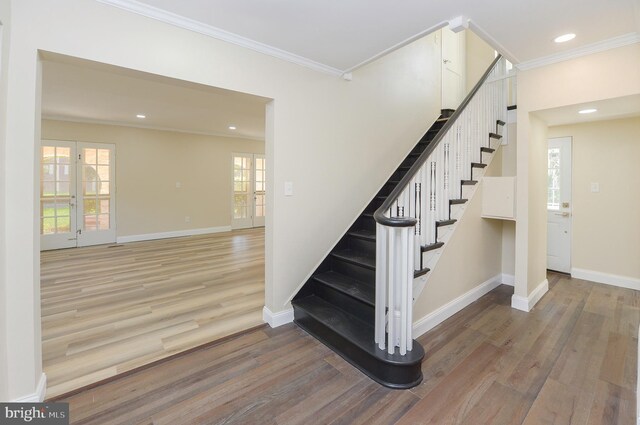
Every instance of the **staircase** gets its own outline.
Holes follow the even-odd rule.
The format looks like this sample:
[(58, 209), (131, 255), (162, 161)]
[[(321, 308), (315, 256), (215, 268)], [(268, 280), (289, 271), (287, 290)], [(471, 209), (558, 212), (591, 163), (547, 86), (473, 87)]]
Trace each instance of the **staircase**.
[[(328, 346), (372, 379), (387, 387), (400, 389), (413, 387), (422, 381), (421, 363), (425, 355), (424, 349), (412, 337), (412, 305), (415, 298), (414, 287), (424, 288), (425, 276), (430, 270), (425, 264), (425, 258), (443, 247), (442, 233), (457, 223), (452, 217), (452, 208), (466, 204), (463, 189), (477, 184), (476, 175), (488, 165), (482, 160), (495, 152), (492, 142), (499, 141), (503, 120), (494, 118), (506, 112), (506, 100), (490, 99), (498, 103), (491, 114), (462, 114), (461, 110), (482, 97), (482, 106), (493, 95), (486, 88), (490, 76), (495, 74), (501, 59), (497, 58), (478, 85), (465, 100), (458, 111), (445, 110), (407, 156), (302, 288), (292, 301), (295, 323)], [(493, 120), (486, 144), (477, 142), (477, 154), (472, 153), (471, 133), (476, 132), (479, 140), (487, 125), (471, 124), (472, 130), (462, 138), (461, 120), (478, 123), (485, 120)], [(462, 170), (462, 164), (468, 164), (468, 172)], [(460, 182), (455, 189), (449, 182)]]

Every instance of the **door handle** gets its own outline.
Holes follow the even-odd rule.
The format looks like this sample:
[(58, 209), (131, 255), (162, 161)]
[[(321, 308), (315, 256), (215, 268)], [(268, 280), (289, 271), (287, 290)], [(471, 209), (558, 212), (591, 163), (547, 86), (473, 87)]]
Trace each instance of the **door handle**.
[(568, 212), (564, 212), (560, 213), (555, 213), (555, 215), (559, 216), (566, 217), (570, 216), (570, 213)]
[(445, 59), (443, 61), (444, 64), (450, 63), (448, 62), (451, 62), (451, 60)]

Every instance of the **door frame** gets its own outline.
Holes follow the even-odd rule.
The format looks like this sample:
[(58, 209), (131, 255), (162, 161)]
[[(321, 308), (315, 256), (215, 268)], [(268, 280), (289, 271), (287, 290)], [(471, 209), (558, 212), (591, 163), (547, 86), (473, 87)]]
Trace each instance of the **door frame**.
[[(567, 241), (566, 268), (559, 266), (549, 267), (549, 249), (547, 244), (547, 269), (569, 274), (571, 273), (572, 262), (573, 220), (573, 209), (574, 207), (572, 198), (573, 186), (573, 168), (572, 145), (572, 136), (565, 136), (563, 137), (556, 137), (547, 139), (547, 157), (549, 149), (553, 143), (557, 144), (561, 149), (565, 157), (568, 156), (569, 160), (568, 171), (563, 165), (566, 161), (561, 162), (561, 175), (565, 174), (560, 183), (560, 204), (557, 212), (551, 212), (547, 207), (547, 242), (549, 238), (549, 214), (561, 215), (566, 217), (568, 221), (568, 228), (569, 236)], [(567, 202), (567, 206), (563, 205)]]

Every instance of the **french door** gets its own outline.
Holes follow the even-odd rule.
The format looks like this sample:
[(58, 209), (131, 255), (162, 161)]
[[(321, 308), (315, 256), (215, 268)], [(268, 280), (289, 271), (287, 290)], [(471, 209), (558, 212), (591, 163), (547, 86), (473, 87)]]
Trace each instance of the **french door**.
[(114, 161), (115, 157), (115, 145), (61, 141), (43, 140), (41, 146), (40, 161), (41, 165), (40, 188), (40, 221), (41, 249), (46, 250), (112, 243), (116, 240), (114, 183), (115, 179)]
[(236, 229), (254, 227), (260, 227), (265, 225), (266, 204), (266, 163), (264, 155), (254, 154), (234, 154), (232, 159), (233, 163), (232, 212), (232, 228)]

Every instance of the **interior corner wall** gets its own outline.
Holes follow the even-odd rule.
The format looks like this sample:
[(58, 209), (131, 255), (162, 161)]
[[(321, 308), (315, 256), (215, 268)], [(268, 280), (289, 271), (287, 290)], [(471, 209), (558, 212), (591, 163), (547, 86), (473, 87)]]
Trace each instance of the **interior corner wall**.
[(471, 29), (465, 30), (466, 46), (466, 93), (470, 92), (486, 71), (495, 58), (495, 49), (474, 33)]
[(5, 265), (6, 240), (5, 233), (5, 170), (6, 120), (6, 103), (8, 84), (8, 76), (7, 78), (10, 33), (11, 4), (9, 0), (0, 0), (0, 401), (9, 401), (8, 386), (7, 336), (7, 329), (9, 322), (7, 312)]
[(546, 275), (546, 244), (542, 244), (539, 235), (546, 234), (546, 209), (539, 205), (545, 198), (541, 196), (546, 190), (546, 161), (546, 152), (541, 153), (545, 124), (533, 116), (532, 112), (564, 106), (583, 104), (588, 102), (626, 96), (640, 93), (640, 43), (583, 56), (542, 67), (518, 71), (517, 97), (518, 101), (517, 118), (518, 127), (517, 178), (516, 272), (515, 295), (525, 297), (539, 284), (537, 280)]
[[(135, 236), (194, 229), (225, 228), (231, 227), (232, 197), (232, 153), (264, 153), (264, 142), (239, 138), (212, 136), (111, 125), (107, 125), (50, 120), (43, 120), (42, 137), (46, 139), (115, 144), (116, 201), (117, 237)], [(189, 216), (189, 223), (184, 218)], [(180, 188), (175, 187), (180, 182)]]
[[(571, 267), (586, 271), (617, 276), (640, 281), (640, 198), (637, 194), (637, 189), (640, 185), (640, 168), (637, 163), (640, 158), (640, 117), (628, 118), (549, 127), (549, 137), (572, 137), (572, 244)], [(599, 184), (599, 193), (590, 192), (593, 181)]]
[[(12, 3), (6, 122), (6, 179), (11, 182), (4, 195), (6, 242), (12, 249), (5, 252), (7, 299), (11, 300), (7, 315), (12, 325), (7, 334), (8, 392), (10, 400), (32, 394), (41, 374), (39, 330), (40, 324), (35, 315), (39, 301), (39, 276), (35, 274), (39, 261), (37, 214), (35, 190), (39, 175), (36, 162), (39, 131), (38, 72), (39, 52), (51, 52), (272, 99), (271, 129), (266, 137), (267, 167), (274, 171), (266, 189), (273, 195), (267, 199), (267, 210), (271, 212), (265, 247), (267, 306), (274, 314), (286, 310), (289, 298), (337, 241), (406, 155), (440, 114), (441, 48), (433, 35), (418, 40), (355, 71), (352, 82), (317, 71), (95, 1), (77, 0), (20, 0)], [(285, 181), (294, 183), (294, 195), (285, 197), (282, 189)]]
[[(501, 256), (502, 250), (502, 220), (482, 218), (482, 197), (483, 185), (480, 184), (473, 198), (469, 201), (461, 218), (456, 224), (456, 230), (444, 247), (440, 257), (424, 289), (415, 302), (413, 310), (414, 322), (419, 320), (487, 281), (501, 274), (502, 262)], [(502, 167), (501, 150), (498, 150), (492, 162), (486, 169), (485, 176), (500, 176)]]

